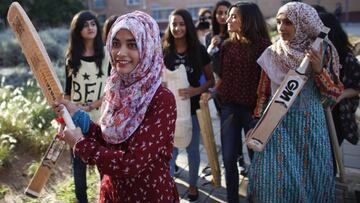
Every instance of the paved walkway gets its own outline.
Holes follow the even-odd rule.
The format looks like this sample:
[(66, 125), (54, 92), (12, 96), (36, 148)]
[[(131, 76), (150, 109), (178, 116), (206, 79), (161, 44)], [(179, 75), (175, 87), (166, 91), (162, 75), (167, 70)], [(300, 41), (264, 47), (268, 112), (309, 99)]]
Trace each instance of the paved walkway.
[[(200, 147), (201, 159), (199, 173), (199, 179), (198, 183), (200, 196), (198, 202), (203, 203), (227, 202), (226, 199), (226, 189), (224, 175), (224, 170), (220, 148), (220, 146), (219, 118), (212, 112), (213, 125), (216, 143), (219, 156), (219, 161), (221, 168), (221, 187), (215, 187), (211, 185), (211, 180), (210, 169), (208, 168), (208, 161), (205, 149), (201, 143)], [(346, 167), (346, 173), (347, 189), (345, 193), (341, 186), (342, 184), (337, 184), (336, 197), (337, 195), (337, 202), (356, 202), (354, 191), (360, 191), (360, 168), (356, 168), (360, 162), (360, 157), (359, 144), (356, 146), (349, 146), (346, 142), (342, 148), (346, 152), (343, 156), (345, 159), (344, 163)], [(175, 179), (181, 200), (182, 203), (188, 202), (186, 199), (188, 191), (187, 192), (188, 184), (188, 171), (189, 169), (187, 159), (187, 154), (185, 149), (181, 149), (176, 162), (180, 169), (180, 173), (176, 175)], [(248, 180), (240, 175), (239, 197), (241, 202), (246, 202), (246, 191)], [(245, 161), (249, 165), (249, 160), (247, 157), (246, 147), (244, 147)]]
[(342, 26), (343, 28), (346, 32), (352, 34), (350, 35), (360, 36), (360, 23), (343, 23)]

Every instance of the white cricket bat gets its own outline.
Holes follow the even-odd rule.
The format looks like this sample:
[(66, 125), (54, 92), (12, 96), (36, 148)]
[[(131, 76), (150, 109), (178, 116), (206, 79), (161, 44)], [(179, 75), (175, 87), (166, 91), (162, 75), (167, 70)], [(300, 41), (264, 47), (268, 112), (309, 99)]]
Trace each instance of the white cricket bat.
[[(7, 17), (10, 26), (14, 32), (21, 46), (22, 50), (33, 73), (36, 78), (43, 93), (50, 105), (59, 98), (62, 98), (63, 92), (62, 88), (51, 63), (50, 59), (40, 38), (36, 30), (25, 12), (18, 2), (14, 2), (10, 5)], [(61, 146), (61, 142), (56, 141), (56, 138), (54, 138), (42, 161), (40, 166), (33, 177), (25, 192), (28, 195), (32, 197), (38, 197), (49, 177), (52, 169), (63, 148)], [(71, 129), (75, 129), (75, 126), (68, 111), (64, 107), (63, 117), (65, 121), (67, 128)]]
[[(310, 60), (306, 55), (300, 65), (296, 70), (290, 70), (285, 77), (277, 91), (275, 93), (265, 110), (263, 115), (249, 136), (246, 141), (248, 146), (255, 151), (262, 151), (271, 136), (276, 128), (281, 122), (285, 115), (291, 107), (297, 96), (300, 92), (304, 85), (308, 79), (306, 72), (309, 66)], [(321, 43), (325, 38), (330, 29), (325, 26), (322, 31), (313, 43), (311, 47), (319, 51)]]

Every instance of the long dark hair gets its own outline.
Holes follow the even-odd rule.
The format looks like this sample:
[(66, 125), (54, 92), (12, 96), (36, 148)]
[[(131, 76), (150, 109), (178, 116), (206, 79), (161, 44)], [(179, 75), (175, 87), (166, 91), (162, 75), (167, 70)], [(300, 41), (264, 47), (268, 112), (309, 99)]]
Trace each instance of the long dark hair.
[(106, 43), (106, 38), (107, 40), (108, 34), (109, 32), (111, 27), (114, 23), (118, 17), (117, 15), (112, 15), (108, 18), (107, 18), (103, 26), (103, 42)]
[(319, 16), (324, 24), (326, 26), (330, 28), (330, 33), (329, 31), (328, 37), (330, 40), (334, 45), (339, 55), (340, 62), (342, 65), (348, 53), (352, 53), (353, 46), (351, 44), (348, 39), (348, 37), (344, 30), (342, 29), (341, 25), (337, 19), (333, 14), (329, 13), (319, 12)]
[[(186, 32), (185, 36), (186, 40), (187, 48), (186, 52), (190, 62), (194, 67), (200, 67), (204, 64), (201, 64), (200, 49), (200, 43), (197, 36), (195, 26), (192, 19), (191, 15), (187, 10), (183, 9), (177, 9), (172, 12), (169, 17), (177, 15), (181, 16), (183, 18), (186, 28)], [(176, 49), (175, 45), (174, 38), (170, 30), (170, 23), (166, 29), (163, 39), (163, 51), (165, 60), (165, 65), (168, 66), (168, 62), (167, 58), (171, 55), (175, 55), (176, 53)]]
[(74, 16), (71, 22), (70, 29), (69, 44), (66, 52), (66, 56), (65, 60), (66, 66), (70, 75), (72, 74), (75, 75), (78, 73), (81, 64), (80, 60), (85, 50), (85, 47), (83, 39), (81, 35), (81, 32), (85, 25), (86, 21), (93, 20), (95, 21), (97, 27), (97, 31), (96, 36), (94, 40), (94, 50), (95, 54), (94, 55), (96, 64), (100, 74), (103, 74), (101, 68), (103, 59), (105, 55), (104, 50), (104, 45), (102, 40), (101, 29), (98, 21), (95, 15), (90, 11), (81, 11)]
[[(259, 8), (255, 3), (249, 2), (240, 1), (233, 5), (228, 9), (229, 13), (232, 8), (236, 8), (238, 9), (241, 21), (241, 34), (250, 44), (254, 44), (263, 40), (264, 39), (270, 40), (268, 32), (266, 23), (262, 14)], [(233, 40), (234, 36), (231, 36), (232, 41)]]
[[(217, 13), (217, 10), (219, 6), (226, 6), (228, 9), (231, 5), (231, 3), (227, 1), (218, 1), (215, 6), (212, 15), (212, 32), (213, 36), (216, 35), (220, 34), (220, 26), (221, 26), (218, 22), (216, 17)], [(229, 37), (226, 24), (223, 26), (225, 26), (224, 31), (225, 29), (225, 38), (227, 38)]]

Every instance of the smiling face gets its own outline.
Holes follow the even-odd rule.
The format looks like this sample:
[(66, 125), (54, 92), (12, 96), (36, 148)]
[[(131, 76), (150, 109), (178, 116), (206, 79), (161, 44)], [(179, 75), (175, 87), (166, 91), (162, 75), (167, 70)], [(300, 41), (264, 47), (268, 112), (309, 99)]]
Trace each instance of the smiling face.
[(174, 39), (178, 39), (185, 38), (186, 34), (186, 25), (183, 18), (179, 15), (173, 15), (170, 17), (170, 21), (169, 23), (170, 27), (170, 31), (174, 38)]
[(94, 39), (96, 36), (98, 27), (97, 29), (97, 26), (95, 20), (93, 19), (94, 20), (89, 20), (84, 23), (84, 26), (81, 31), (81, 35), (83, 39), (88, 40)]
[(285, 14), (280, 14), (276, 16), (277, 26), (277, 30), (279, 34), (282, 39), (283, 40), (288, 42), (292, 40), (295, 36), (296, 30), (294, 24), (289, 20)]
[(241, 15), (240, 17), (239, 9), (235, 7), (231, 8), (231, 9), (229, 13), (229, 16), (226, 22), (227, 22), (228, 27), (228, 31), (230, 32), (234, 32), (239, 33), (241, 32)]
[(140, 60), (139, 53), (136, 42), (134, 37), (130, 31), (126, 29), (120, 29), (112, 40), (111, 57), (113, 61), (113, 65), (116, 69), (116, 71), (120, 74), (127, 74), (132, 72), (136, 67)]

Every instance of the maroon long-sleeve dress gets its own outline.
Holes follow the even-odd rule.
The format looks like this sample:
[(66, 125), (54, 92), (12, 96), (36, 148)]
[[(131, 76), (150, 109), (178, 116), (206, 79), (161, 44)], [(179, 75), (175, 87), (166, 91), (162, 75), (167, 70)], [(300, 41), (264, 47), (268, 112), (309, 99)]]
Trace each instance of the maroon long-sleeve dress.
[(100, 195), (100, 202), (107, 202), (116, 203), (129, 202), (133, 203), (138, 202), (178, 202), (179, 198), (174, 181), (170, 175), (169, 170), (169, 161), (172, 157), (173, 143), (173, 135), (175, 127), (176, 113), (176, 107), (174, 98), (171, 92), (164, 87), (160, 86), (152, 100), (149, 106), (144, 119), (142, 123), (131, 137), (123, 143), (116, 145), (107, 144), (103, 139), (100, 127), (92, 123), (85, 139), (77, 143), (75, 147), (75, 153), (78, 155), (88, 164), (97, 166), (102, 177)]

